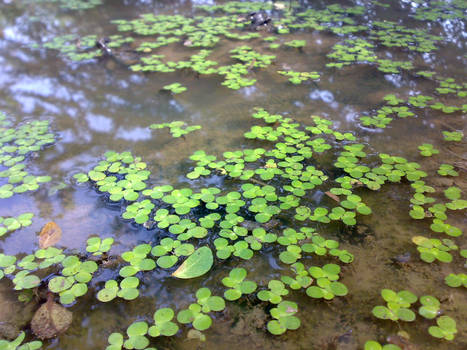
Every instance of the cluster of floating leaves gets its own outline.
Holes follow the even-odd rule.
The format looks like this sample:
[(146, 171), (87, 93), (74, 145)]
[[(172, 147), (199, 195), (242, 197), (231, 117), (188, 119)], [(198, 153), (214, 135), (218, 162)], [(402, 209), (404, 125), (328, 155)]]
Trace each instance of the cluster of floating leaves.
[(26, 227), (32, 224), (32, 219), (34, 215), (33, 213), (25, 213), (15, 217), (1, 217), (0, 215), (0, 237), (10, 232), (12, 232), (19, 229), (23, 227)]
[(460, 19), (465, 19), (466, 15), (465, 11), (467, 8), (467, 6), (463, 0), (453, 0), (448, 3), (444, 1), (430, 1), (429, 3), (425, 1), (418, 0), (414, 2), (416, 2), (418, 6), (413, 9), (414, 13), (413, 16), (415, 19), (427, 21), (435, 21), (439, 19), (445, 20)]
[(26, 0), (26, 2), (33, 3), (56, 3), (60, 6), (58, 7), (69, 10), (84, 10), (91, 9), (97, 6), (102, 4), (102, 0)]
[[(389, 289), (383, 289), (380, 294), (387, 303), (387, 306), (375, 306), (372, 311), (373, 315), (381, 319), (388, 319), (394, 321), (403, 320), (401, 321), (412, 322), (416, 319), (416, 314), (409, 308), (419, 300), (420, 304), (418, 311), (419, 315), (427, 319), (435, 319), (440, 313), (440, 303), (437, 298), (429, 295), (423, 296), (418, 299), (416, 295), (406, 290), (395, 292)], [(447, 340), (453, 340), (454, 336), (457, 332), (455, 320), (448, 316), (443, 315), (436, 318), (437, 326), (430, 326), (428, 329), (429, 334), (437, 338), (443, 338)]]
[(278, 71), (278, 73), (285, 76), (290, 78), (288, 80), (292, 83), (296, 85), (300, 84), (305, 81), (310, 80), (317, 80), (321, 77), (320, 76), (317, 72), (298, 72), (291, 70), (287, 70), (289, 71)]
[[(280, 15), (273, 19), (271, 30), (280, 35), (285, 35), (294, 32), (308, 30), (330, 31), (338, 35), (346, 35), (364, 32), (375, 45), (362, 38), (352, 38), (335, 45), (328, 57), (336, 59), (337, 62), (328, 63), (327, 67), (341, 67), (354, 63), (373, 63), (384, 73), (399, 74), (402, 69), (409, 70), (413, 68), (411, 61), (396, 61), (389, 59), (387, 55), (377, 56), (375, 52), (376, 43), (388, 48), (406, 48), (410, 51), (426, 53), (436, 49), (436, 43), (442, 39), (419, 29), (411, 29), (390, 21), (376, 21), (366, 25), (357, 25), (358, 17), (365, 13), (364, 6), (344, 7), (338, 4), (332, 4), (321, 10), (313, 9), (303, 10), (295, 4), (286, 5), (282, 4), (229, 2), (221, 5), (205, 5), (197, 6), (198, 11), (209, 11), (212, 16), (198, 15), (190, 18), (179, 15), (165, 15), (144, 14), (133, 20), (113, 20), (119, 31), (129, 34), (108, 36), (108, 40), (98, 39), (94, 34), (79, 38), (70, 34), (56, 38), (43, 46), (60, 51), (74, 61), (87, 60), (109, 54), (118, 57), (119, 50), (124, 53), (132, 50), (134, 57), (127, 62), (131, 70), (138, 72), (155, 72), (166, 73), (178, 70), (191, 70), (197, 75), (210, 75), (217, 74), (225, 77), (222, 85), (235, 90), (255, 84), (256, 79), (249, 76), (252, 71), (267, 67), (275, 60), (275, 56), (262, 52), (262, 45), (255, 45), (255, 49), (247, 45), (240, 45), (230, 51), (230, 57), (234, 62), (219, 62), (208, 59), (213, 47), (223, 40), (251, 41), (253, 39), (260, 39), (269, 46), (264, 49), (275, 50), (281, 47), (291, 47), (301, 50), (307, 45), (305, 40), (278, 40), (278, 36), (272, 36), (257, 32), (244, 33), (244, 28), (255, 29), (250, 22), (249, 13), (273, 10)], [(165, 56), (153, 52), (159, 48), (181, 42), (187, 48), (200, 48), (199, 52), (190, 55), (189, 60), (173, 61), (164, 61)], [(320, 75), (314, 72), (310, 75), (306, 72), (279, 72), (289, 77), (292, 83), (297, 84), (309, 79), (314, 79)], [(162, 87), (177, 94), (187, 89), (176, 82)], [(104, 40), (106, 46), (105, 51), (100, 43)]]
[[(338, 241), (323, 238), (313, 228), (304, 226), (298, 231), (287, 227), (279, 234), (274, 232), (275, 219), (283, 212), (292, 211), (296, 220), (323, 223), (339, 221), (346, 225), (356, 225), (356, 215), (371, 215), (371, 210), (355, 192), (362, 187), (377, 191), (386, 182), (400, 182), (403, 177), (410, 181), (417, 195), (433, 190), (420, 179), (427, 175), (415, 164), (401, 157), (379, 154), (380, 165), (374, 167), (374, 159), (369, 160), (363, 144), (356, 143), (353, 135), (332, 130), (332, 122), (317, 116), (311, 118), (313, 125), (304, 126), (280, 115), (273, 115), (259, 107), (253, 116), (265, 123), (253, 126), (244, 137), (271, 142), (274, 147), (225, 152), (222, 159), (197, 150), (191, 158), (196, 164), (192, 171), (199, 177), (223, 176), (240, 182), (238, 191), (223, 192), (216, 188), (205, 188), (195, 192), (189, 188), (176, 189), (168, 185), (149, 187), (146, 182), (150, 175), (145, 163), (130, 153), (107, 152), (105, 159), (86, 174), (77, 174), (73, 177), (80, 183), (89, 181), (101, 192), (126, 207), (122, 217), (151, 228), (154, 224), (167, 235), (155, 245), (141, 244), (122, 254), (122, 258), (128, 265), (121, 266), (118, 279), (107, 281), (96, 297), (107, 303), (117, 297), (132, 301), (139, 296), (139, 273), (156, 269), (176, 269), (172, 275), (179, 278), (192, 278), (208, 272), (213, 263), (211, 248), (205, 245), (197, 249), (193, 241), (209, 239), (218, 259), (225, 260), (234, 256), (247, 261), (269, 244), (279, 247), (279, 260), (290, 267), (291, 275), (286, 274), (259, 287), (255, 281), (245, 280), (246, 270), (235, 268), (222, 282), (227, 288), (224, 294), (225, 300), (234, 301), (256, 292), (259, 300), (276, 305), (270, 310), (271, 318), (266, 328), (274, 335), (299, 328), (298, 305), (283, 298), (292, 292), (303, 290), (309, 297), (328, 300), (348, 294), (346, 286), (338, 281), (341, 268), (336, 263), (306, 267), (302, 262), (303, 257), (312, 254), (347, 263), (353, 260), (352, 254), (339, 248)], [(40, 249), (17, 262), (14, 256), (0, 255), (1, 276), (10, 275), (17, 290), (31, 289), (38, 286), (42, 278), (33, 272), (60, 264), (63, 269), (48, 280), (48, 290), (59, 295), (62, 304), (69, 304), (88, 292), (88, 285), (98, 268), (96, 262), (65, 254), (59, 248)], [(178, 312), (177, 322), (191, 325), (198, 333), (207, 329), (213, 324), (209, 312), (221, 312), (226, 307), (223, 297), (214, 297), (205, 288), (197, 292), (197, 302)], [(147, 336), (174, 335), (179, 328), (172, 321), (174, 313), (167, 310), (167, 320), (157, 318), (153, 326), (134, 323), (127, 331), (128, 339), (115, 335), (109, 338), (110, 348), (148, 346)], [(452, 241), (444, 240), (438, 244), (436, 240), (421, 237), (413, 239), (422, 249), (422, 261), (449, 261), (447, 250), (458, 249)], [(407, 301), (387, 292), (388, 307), (376, 308), (375, 315), (380, 318), (412, 320), (414, 313), (407, 309)], [(333, 148), (341, 149), (333, 164), (346, 174), (331, 180), (308, 162), (311, 158)], [(444, 224), (446, 208), (455, 210), (466, 207), (457, 188), (445, 190), (445, 195), (450, 201), (444, 209), (436, 202), (431, 211), (435, 214), (434, 228)], [(335, 205), (311, 208), (304, 201), (306, 192), (325, 182), (335, 185), (327, 190)], [(451, 339), (456, 332), (451, 320), (444, 317), (428, 330), (433, 336)], [(107, 254), (114, 240), (90, 237), (86, 250), (96, 256)], [(422, 304), (419, 313), (424, 316), (438, 312), (431, 296)], [(462, 284), (462, 275), (452, 274), (446, 277), (448, 285), (457, 286)], [(429, 202), (426, 197), (414, 196), (412, 210)], [(201, 206), (210, 213), (200, 217), (194, 213)], [(284, 196), (277, 194), (275, 184), (280, 181)], [(455, 237), (462, 234), (451, 227), (446, 231)]]
[(11, 341), (4, 340), (0, 340), (0, 348), (6, 350), (36, 350), (41, 348), (42, 346), (42, 342), (37, 340), (36, 340), (29, 342), (23, 343), (27, 334), (23, 330), (17, 337), (17, 338)]
[[(428, 108), (442, 112), (446, 114), (452, 114), (458, 112), (467, 112), (467, 103), (460, 106), (446, 105), (430, 96), (422, 95), (414, 95), (405, 100), (393, 94), (389, 94), (384, 97), (385, 104), (373, 112), (374, 116), (361, 116), (360, 121), (363, 126), (374, 128), (384, 128), (390, 124), (395, 116), (402, 118), (412, 117), (418, 115), (422, 109)], [(443, 78), (425, 71), (421, 71), (416, 74), (435, 81), (438, 85), (436, 92), (442, 96), (446, 95), (458, 98), (460, 103), (466, 95), (467, 83), (460, 84), (455, 82), (454, 78)], [(443, 131), (443, 136), (446, 141), (462, 141), (464, 134), (460, 131)], [(430, 152), (431, 146), (427, 145), (419, 150), (423, 151), (429, 151), (421, 154), (429, 156), (435, 153)]]
[(0, 121), (4, 121), (0, 127), (0, 166), (7, 169), (0, 171), (0, 198), (8, 198), (18, 193), (23, 193), (29, 191), (34, 191), (38, 189), (40, 184), (51, 181), (50, 176), (36, 176), (29, 173), (26, 169), (26, 163), (31, 157), (45, 147), (55, 142), (55, 135), (49, 131), (49, 121), (31, 121), (12, 127), (7, 125), (5, 116), (0, 113)]
[(355, 63), (376, 64), (378, 70), (387, 73), (398, 74), (401, 69), (411, 70), (414, 67), (410, 61), (395, 61), (378, 57), (374, 51), (375, 45), (363, 39), (358, 38), (356, 39), (347, 39), (341, 44), (334, 45), (333, 50), (327, 56), (338, 61), (326, 64), (327, 67), (332, 67), (341, 68), (347, 65), (351, 65)]
[(187, 126), (185, 122), (181, 121), (172, 121), (174, 122), (166, 123), (154, 124), (150, 125), (151, 130), (152, 129), (156, 129), (169, 128), (169, 130), (171, 134), (174, 138), (177, 138), (185, 135), (197, 130), (201, 129), (201, 125), (197, 125)]
[[(347, 225), (356, 225), (356, 214), (371, 215), (371, 210), (354, 191), (360, 187), (377, 190), (386, 182), (399, 183), (404, 176), (420, 194), (429, 189), (420, 179), (426, 176), (417, 163), (411, 163), (401, 157), (380, 154), (381, 165), (372, 167), (359, 163), (367, 157), (363, 144), (351, 143), (355, 138), (352, 134), (335, 131), (330, 127), (333, 123), (316, 116), (312, 117), (315, 126), (302, 126), (289, 118), (270, 114), (260, 107), (253, 116), (273, 126), (255, 125), (245, 134), (246, 138), (273, 141), (274, 148), (225, 152), (223, 160), (199, 150), (191, 157), (197, 164), (187, 176), (193, 178), (214, 174), (246, 182), (240, 185), (241, 191), (222, 192), (216, 188), (206, 188), (194, 193), (190, 188), (175, 189), (168, 185), (158, 186), (148, 189), (142, 185), (138, 187), (144, 199), (137, 201), (139, 195), (125, 200), (127, 208), (122, 217), (151, 228), (153, 221), (159, 229), (166, 229), (171, 237), (162, 238), (156, 246), (142, 244), (121, 256), (130, 264), (120, 269), (121, 281), (109, 280), (98, 294), (98, 300), (109, 301), (118, 296), (131, 301), (138, 296), (139, 279), (135, 275), (141, 271), (149, 271), (156, 268), (171, 269), (184, 257), (190, 257), (198, 250), (186, 240), (211, 238), (218, 259), (228, 259), (233, 256), (248, 260), (265, 245), (276, 244), (285, 248), (279, 255), (281, 262), (291, 265), (292, 276), (284, 276), (279, 280), (270, 280), (267, 287), (258, 292), (258, 299), (279, 305), (290, 290), (304, 289), (309, 297), (329, 299), (347, 294), (347, 287), (338, 281), (340, 269), (339, 265), (331, 264), (306, 268), (300, 261), (305, 254), (328, 255), (348, 264), (354, 259), (349, 252), (339, 249), (339, 243), (322, 237), (309, 227), (304, 227), (298, 232), (288, 227), (278, 235), (261, 226), (274, 222), (273, 218), (283, 211), (295, 210), (295, 220), (325, 223), (340, 221)], [(307, 191), (323, 184), (327, 177), (311, 165), (305, 166), (308, 158), (335, 147), (343, 148), (333, 165), (348, 174), (333, 180), (338, 186), (330, 188), (329, 192), (339, 204), (331, 208), (319, 207), (312, 209), (300, 204)], [(126, 153), (120, 154), (109, 152), (106, 160), (88, 173), (75, 176), (80, 182), (81, 177), (92, 180), (101, 192), (108, 192), (108, 183), (118, 183), (118, 174), (125, 174), (136, 164), (145, 169), (141, 161)], [(229, 288), (225, 293), (226, 300), (235, 300), (258, 289), (255, 281), (244, 281), (245, 271), (239, 269), (234, 271), (222, 282)], [(274, 334), (281, 334), (287, 329), (296, 329), (297, 324), (282, 318), (294, 316), (295, 311), (281, 315), (282, 305), (273, 314), (268, 329)], [(289, 195), (277, 196), (275, 188), (269, 184), (286, 181), (282, 187)], [(190, 320), (206, 319), (196, 306), (192, 306)], [(199, 205), (214, 212), (198, 218), (193, 212)], [(449, 205), (462, 207), (464, 202), (458, 198), (458, 193), (453, 190), (448, 192), (455, 202)], [(339, 145), (340, 140), (347, 140), (347, 144)], [(250, 224), (250, 216), (258, 223)], [(417, 201), (423, 200), (418, 196), (414, 196)]]

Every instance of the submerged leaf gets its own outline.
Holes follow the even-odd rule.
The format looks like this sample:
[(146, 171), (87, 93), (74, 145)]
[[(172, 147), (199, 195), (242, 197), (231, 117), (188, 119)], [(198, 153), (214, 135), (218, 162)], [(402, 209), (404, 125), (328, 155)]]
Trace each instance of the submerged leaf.
[(62, 231), (60, 227), (54, 222), (47, 222), (49, 223), (45, 224), (40, 233), (39, 238), (39, 245), (41, 249), (44, 249), (54, 245), (60, 240), (62, 235)]
[(55, 303), (51, 297), (49, 297), (48, 301), (41, 306), (36, 312), (31, 322), (31, 329), (39, 338), (44, 339), (52, 338), (66, 331), (71, 324), (72, 320), (72, 313), (59, 304)]
[(172, 275), (173, 276), (179, 278), (186, 279), (198, 277), (204, 274), (210, 270), (213, 264), (213, 255), (211, 250), (208, 246), (203, 246), (195, 251), (193, 254), (188, 257)]

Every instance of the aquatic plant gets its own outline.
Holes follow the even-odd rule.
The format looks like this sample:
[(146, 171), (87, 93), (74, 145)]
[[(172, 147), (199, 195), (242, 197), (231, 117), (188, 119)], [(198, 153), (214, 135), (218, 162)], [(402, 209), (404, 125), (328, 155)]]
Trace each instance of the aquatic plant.
[(458, 176), (459, 174), (455, 169), (454, 171), (454, 166), (453, 166), (449, 164), (440, 164), (439, 168), (437, 171), (438, 174), (444, 176)]
[(90, 253), (95, 256), (99, 256), (103, 254), (108, 252), (111, 248), (112, 244), (114, 243), (114, 239), (111, 237), (106, 238), (102, 240), (100, 237), (92, 237), (87, 240), (87, 242), (86, 251)]
[(268, 301), (273, 304), (279, 304), (282, 300), (282, 296), (289, 294), (289, 292), (285, 287), (284, 283), (280, 281), (276, 280), (270, 280), (268, 283), (268, 289), (266, 290), (262, 290), (257, 293), (258, 298), (263, 301)]
[(150, 128), (153, 129), (169, 128), (170, 132), (172, 135), (172, 137), (177, 138), (185, 135), (196, 130), (202, 129), (200, 125), (187, 126), (185, 122), (181, 121), (174, 121), (169, 123), (153, 124), (150, 125)]
[(114, 332), (108, 336), (108, 340), (109, 346), (107, 346), (105, 350), (121, 350), (123, 345), (124, 339), (122, 334)]
[(20, 228), (30, 226), (32, 223), (32, 219), (34, 215), (33, 213), (24, 213), (16, 217), (1, 217), (0, 215), (0, 237), (10, 232), (20, 229)]
[(276, 307), (271, 309), (270, 313), (274, 320), (268, 322), (267, 327), (268, 330), (271, 334), (278, 335), (282, 334), (288, 330), (295, 330), (299, 328), (301, 323), (300, 319), (294, 316), (298, 311), (298, 306), (296, 303), (288, 301), (283, 301), (276, 306)]
[[(294, 276), (281, 276), (280, 280), (268, 280), (268, 289), (259, 291), (258, 298), (278, 305), (289, 291), (304, 288), (310, 297), (329, 299), (348, 294), (347, 287), (338, 281), (341, 268), (335, 264), (327, 264), (322, 267), (312, 266), (307, 270), (300, 261), (305, 253), (332, 257), (346, 263), (353, 261), (352, 253), (340, 249), (337, 241), (321, 237), (311, 228), (302, 227), (298, 230), (284, 228), (279, 236), (260, 226), (272, 222), (274, 217), (282, 211), (290, 210), (296, 212), (296, 219), (327, 223), (337, 219), (348, 225), (355, 225), (357, 214), (370, 215), (371, 210), (359, 195), (352, 193), (356, 184), (374, 189), (388, 181), (399, 182), (405, 175), (416, 192), (412, 200), (415, 208), (432, 202), (424, 193), (433, 191), (420, 178), (426, 176), (417, 163), (409, 163), (405, 158), (380, 154), (381, 165), (371, 166), (364, 164), (368, 152), (364, 145), (353, 142), (355, 138), (351, 133), (340, 133), (332, 129), (332, 122), (316, 116), (311, 118), (314, 125), (302, 127), (290, 119), (268, 113), (263, 109), (257, 109), (254, 116), (270, 125), (252, 129), (251, 138), (265, 139), (273, 143), (272, 147), (225, 152), (220, 160), (202, 151), (195, 152), (191, 158), (196, 164), (192, 171), (200, 178), (214, 173), (242, 181), (236, 190), (224, 192), (214, 188), (203, 188), (195, 192), (189, 188), (174, 189), (170, 184), (146, 189), (146, 181), (149, 177), (145, 164), (128, 152), (120, 154), (112, 152), (90, 172), (74, 177), (96, 184), (105, 193), (123, 178), (138, 183), (132, 190), (145, 198), (138, 201), (121, 202), (124, 208), (122, 217), (150, 227), (153, 218), (158, 227), (175, 236), (162, 238), (157, 245), (141, 244), (122, 254), (122, 259), (130, 265), (121, 266), (117, 280), (108, 280), (97, 294), (98, 301), (107, 302), (117, 297), (132, 301), (139, 296), (138, 288), (140, 281), (136, 274), (156, 268), (172, 268), (182, 256), (189, 256), (180, 267), (184, 278), (193, 278), (209, 271), (213, 264), (212, 250), (206, 246), (195, 249), (196, 245), (185, 241), (191, 239), (202, 239), (216, 232), (213, 241), (218, 258), (227, 259), (233, 255), (247, 260), (266, 245), (276, 243), (284, 247), (279, 254), (280, 261), (291, 265)], [(332, 146), (323, 137), (347, 141), (339, 146), (341, 150), (333, 164), (347, 175), (339, 177), (329, 192), (335, 196), (339, 205), (327, 208), (323, 206), (312, 208), (302, 205), (301, 201), (308, 191), (322, 184), (328, 177), (314, 167), (303, 165), (313, 152), (319, 153)], [(208, 303), (209, 297), (198, 297), (198, 303), (178, 312), (184, 324), (192, 323), (198, 332), (208, 328), (212, 321), (203, 308)], [(256, 290), (256, 283), (244, 280), (246, 272), (235, 268), (224, 281), (230, 289), (225, 292), (226, 300), (235, 300)], [(89, 252), (105, 252), (97, 238), (88, 243)], [(446, 192), (451, 202), (460, 200), (458, 190), (454, 188)], [(287, 182), (281, 185), (285, 195), (280, 195), (273, 184), (278, 180)], [(434, 204), (431, 208), (437, 219), (445, 212)], [(408, 314), (388, 308), (389, 312), (402, 319)], [(388, 105), (400, 104), (397, 97), (386, 97)], [(200, 217), (192, 214), (199, 207), (209, 210)], [(139, 335), (146, 338), (146, 334), (135, 334), (130, 337), (130, 347)], [(257, 175), (262, 181), (272, 181), (267, 184), (252, 182)], [(270, 332), (285, 332), (282, 325)], [(205, 250), (209, 258), (196, 253)], [(149, 252), (157, 258), (157, 262), (148, 257)], [(454, 202), (453, 208), (461, 206), (462, 202)], [(257, 223), (246, 220), (250, 215)], [(280, 318), (275, 319), (281, 325)]]
[(123, 260), (130, 263), (130, 265), (127, 265), (121, 268), (119, 272), (119, 275), (124, 278), (134, 275), (140, 271), (149, 271), (153, 270), (157, 266), (153, 259), (147, 257), (151, 250), (151, 246), (148, 244), (141, 244), (136, 246), (130, 251), (123, 252), (121, 256)]
[(435, 154), (439, 154), (439, 150), (435, 149), (432, 144), (427, 144), (425, 143), (417, 147), (420, 151), (420, 154), (423, 156), (427, 156), (425, 157), (431, 156)]
[(149, 219), (150, 214), (154, 208), (154, 204), (148, 199), (146, 199), (141, 201), (133, 203), (127, 206), (125, 212), (121, 215), (125, 219), (134, 219), (137, 224), (142, 224), (146, 223)]
[(412, 51), (425, 52), (429, 52), (437, 49), (435, 45), (436, 42), (441, 40), (441, 37), (428, 34), (428, 33), (421, 29), (409, 29), (395, 22), (389, 21), (376, 21), (371, 24), (374, 28), (370, 33), (370, 38), (377, 41), (383, 45), (389, 47), (402, 47)]
[(463, 139), (464, 135), (462, 132), (452, 131), (454, 132), (443, 131), (443, 136), (445, 141), (452, 141), (459, 142)]
[(126, 332), (128, 337), (123, 344), (124, 347), (128, 349), (146, 349), (149, 344), (149, 339), (146, 337), (149, 327), (146, 321), (138, 321), (133, 323), (127, 328)]
[(102, 161), (95, 167), (86, 174), (80, 173), (73, 176), (80, 183), (85, 182), (86, 178), (94, 183), (94, 184), (100, 191), (108, 194), (111, 201), (117, 202), (123, 199), (127, 201), (136, 201), (139, 197), (139, 192), (146, 188), (146, 183), (144, 182), (148, 177), (150, 172), (146, 170), (146, 163), (142, 162), (140, 158), (133, 158), (130, 152), (126, 152), (118, 153), (110, 151), (105, 154), (106, 159)]
[(296, 85), (301, 83), (310, 79), (312, 80), (316, 80), (320, 78), (320, 75), (316, 72), (297, 72), (290, 70), (286, 71), (278, 71), (279, 74), (289, 77), (290, 78), (288, 80), (292, 83)]
[(230, 1), (224, 4), (214, 5), (196, 5), (196, 8), (209, 12), (217, 12), (236, 13), (245, 14), (257, 11), (264, 10), (273, 10), (273, 4), (267, 3), (254, 3), (256, 2), (249, 3), (245, 3), (241, 1)]
[(452, 240), (446, 239), (441, 240), (437, 239), (429, 239), (425, 237), (421, 236), (412, 237), (412, 241), (418, 246), (417, 249), (420, 253), (420, 258), (424, 261), (430, 263), (436, 260), (447, 263), (452, 261), (452, 255), (448, 252), (451, 250), (457, 250), (458, 248)]
[(234, 268), (229, 272), (229, 276), (222, 279), (222, 284), (229, 288), (224, 293), (224, 297), (226, 300), (233, 301), (238, 299), (244, 294), (251, 294), (256, 290), (257, 286), (255, 282), (251, 281), (245, 280), (247, 273), (244, 268)]
[(453, 287), (458, 287), (463, 286), (467, 289), (467, 275), (463, 273), (456, 274), (452, 273), (445, 277), (445, 282), (448, 286)]
[(432, 319), (434, 318), (439, 314), (440, 310), (440, 303), (438, 299), (432, 296), (426, 295), (428, 296), (421, 296), (419, 300), (422, 305), (419, 309), (418, 312), (420, 315), (428, 319)]
[(90, 60), (94, 59), (103, 55), (103, 52), (95, 47), (96, 43), (98, 39), (96, 35), (90, 35), (79, 37), (72, 34), (68, 34), (66, 35), (58, 36), (47, 42), (43, 46), (48, 49), (56, 50), (73, 61), (83, 61)]
[(307, 45), (305, 40), (291, 40), (293, 41), (286, 42), (283, 44), (290, 47), (299, 49), (300, 50)]
[(201, 288), (196, 293), (197, 302), (192, 304), (186, 309), (179, 311), (177, 315), (177, 321), (183, 324), (191, 323), (196, 330), (203, 331), (209, 328), (212, 324), (212, 318), (207, 314), (213, 311), (218, 312), (224, 310), (225, 306), (225, 302), (220, 296), (212, 296), (211, 291), (207, 288)]
[(198, 277), (204, 274), (210, 270), (213, 264), (213, 257), (211, 249), (207, 245), (199, 248), (190, 255), (178, 268), (172, 275), (172, 276), (183, 279), (188, 279)]
[(456, 0), (451, 3), (447, 4), (441, 1), (438, 1), (430, 3), (424, 3), (422, 2), (415, 8), (411, 10), (414, 12), (412, 15), (415, 19), (423, 21), (428, 21), (432, 22), (438, 20), (438, 19), (449, 20), (461, 19), (466, 17), (465, 12), (465, 5), (462, 1)]
[(95, 261), (89, 261), (81, 262), (77, 256), (67, 256), (61, 263), (63, 268), (61, 272), (61, 276), (55, 277), (49, 280), (48, 287), (51, 292), (56, 293), (60, 295), (60, 302), (63, 304), (70, 304), (75, 301), (75, 299), (86, 294), (88, 290), (87, 284), (91, 281), (93, 273), (97, 271), (98, 267)]
[(153, 247), (151, 251), (152, 255), (158, 258), (156, 262), (159, 267), (164, 268), (169, 268), (175, 265), (178, 261), (180, 256), (189, 256), (196, 250), (192, 244), (183, 243), (179, 240), (173, 240), (170, 236), (162, 239), (158, 245)]
[(442, 338), (446, 340), (453, 340), (455, 335), (457, 332), (456, 324), (455, 320), (448, 316), (440, 316), (436, 321), (438, 326), (430, 326), (428, 330), (429, 334), (437, 338)]
[(370, 341), (366, 341), (364, 345), (364, 350), (400, 350), (402, 349), (398, 346), (393, 344), (388, 344), (382, 345), (378, 342), (373, 340), (368, 340)]
[(165, 90), (170, 91), (174, 94), (178, 94), (187, 90), (188, 89), (179, 83), (173, 83), (169, 85), (166, 85), (162, 88)]
[(153, 316), (154, 321), (154, 325), (150, 326), (148, 330), (148, 334), (152, 337), (165, 336), (169, 337), (174, 335), (178, 332), (179, 328), (172, 320), (175, 315), (174, 311), (170, 308), (161, 308), (156, 311)]
[(335, 59), (341, 62), (337, 63), (330, 63), (326, 64), (327, 67), (331, 67), (342, 68), (343, 66), (352, 64), (354, 62), (367, 63), (372, 62), (376, 62), (377, 58), (373, 50), (374, 46), (370, 43), (362, 39), (349, 39), (340, 44), (335, 44), (331, 53), (327, 54), (327, 57)]
[(42, 342), (37, 340), (36, 340), (29, 342), (23, 343), (24, 340), (26, 336), (26, 334), (23, 330), (14, 340), (10, 341), (4, 340), (5, 339), (0, 340), (0, 348), (6, 350), (33, 350), (40, 349), (42, 346)]
[(16, 193), (24, 193), (28, 191), (34, 191), (38, 189), (40, 184), (52, 181), (50, 176), (35, 176), (30, 174), (26, 169), (26, 165), (25, 161), (29, 160), (29, 155), (33, 152), (38, 152), (55, 142), (55, 135), (49, 131), (49, 122), (45, 120), (43, 121), (33, 121), (19, 125), (15, 127), (8, 127), (2, 128), (2, 135), (0, 138), (0, 164), (8, 169), (0, 171), (0, 178), (6, 178), (8, 182), (0, 187), (0, 198), (9, 198)]
[(322, 268), (315, 266), (310, 267), (308, 271), (311, 277), (315, 278), (316, 284), (318, 285), (308, 287), (306, 291), (307, 295), (313, 298), (323, 298), (327, 300), (331, 300), (336, 296), (342, 296), (347, 295), (348, 291), (347, 287), (343, 284), (337, 281), (339, 278), (339, 274), (341, 270), (339, 266), (335, 264), (325, 264)]
[(410, 322), (415, 320), (415, 313), (408, 308), (419, 299), (414, 294), (409, 291), (404, 290), (397, 293), (389, 289), (383, 289), (380, 294), (387, 303), (387, 306), (375, 306), (372, 311), (373, 315), (378, 318), (383, 319), (389, 319), (393, 321), (401, 320), (405, 321)]

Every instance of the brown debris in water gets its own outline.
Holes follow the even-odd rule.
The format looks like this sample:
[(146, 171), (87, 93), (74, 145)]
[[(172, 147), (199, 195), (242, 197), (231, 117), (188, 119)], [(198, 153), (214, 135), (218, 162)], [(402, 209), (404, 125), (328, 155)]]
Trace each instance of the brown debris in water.
[(54, 245), (61, 240), (62, 232), (61, 228), (54, 222), (52, 221), (44, 225), (39, 235), (39, 248), (44, 249)]
[(49, 294), (48, 300), (37, 310), (31, 322), (31, 328), (36, 336), (42, 339), (49, 339), (54, 337), (61, 333), (65, 332), (71, 324), (72, 320), (72, 312), (69, 311), (62, 306), (53, 301), (53, 295)]

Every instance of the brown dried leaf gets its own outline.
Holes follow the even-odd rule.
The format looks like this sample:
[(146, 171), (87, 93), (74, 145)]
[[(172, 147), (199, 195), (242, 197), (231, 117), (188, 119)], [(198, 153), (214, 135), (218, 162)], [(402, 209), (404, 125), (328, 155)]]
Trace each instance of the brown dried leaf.
[(50, 339), (67, 330), (72, 321), (72, 313), (60, 305), (54, 302), (52, 298), (49, 297), (48, 301), (41, 306), (36, 312), (31, 322), (31, 328), (35, 335), (42, 339)]
[(340, 200), (338, 196), (328, 191), (326, 191), (325, 194), (332, 199), (338, 203), (340, 203)]
[(47, 222), (49, 223), (45, 224), (40, 233), (39, 238), (39, 245), (41, 249), (44, 249), (54, 245), (60, 240), (62, 235), (62, 231), (60, 227), (54, 222)]

